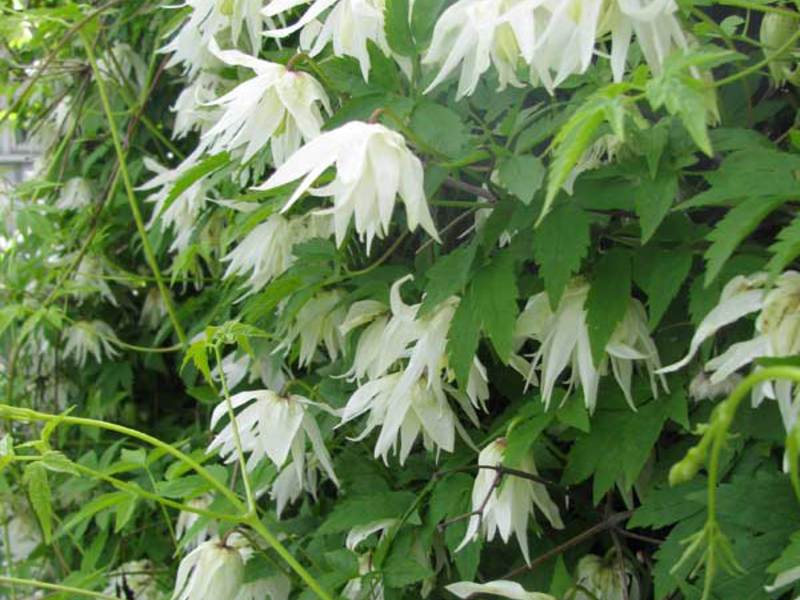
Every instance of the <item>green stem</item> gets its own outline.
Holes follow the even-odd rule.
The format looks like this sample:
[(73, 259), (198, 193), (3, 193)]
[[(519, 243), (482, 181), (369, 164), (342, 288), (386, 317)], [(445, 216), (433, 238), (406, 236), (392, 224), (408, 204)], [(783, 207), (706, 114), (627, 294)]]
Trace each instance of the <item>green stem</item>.
[(796, 17), (800, 16), (797, 12), (791, 10), (760, 3), (743, 0), (715, 0), (715, 4), (727, 6), (735, 7), (767, 13), (773, 13), (787, 16)]
[(728, 84), (748, 76), (753, 73), (758, 71), (780, 57), (794, 46), (794, 45), (800, 38), (800, 27), (783, 45), (782, 45), (772, 53), (768, 55), (762, 60), (730, 76), (714, 82), (713, 87), (720, 87)]
[(179, 321), (168, 289), (165, 284), (147, 234), (143, 219), (136, 198), (125, 158), (125, 154), (118, 129), (115, 122), (111, 106), (102, 76), (98, 68), (96, 59), (91, 42), (82, 31), (81, 38), (85, 46), (87, 57), (92, 67), (101, 101), (108, 122), (126, 193), (141, 241), (146, 259), (156, 279), (156, 283), (164, 300), (169, 317), (181, 344), (185, 345), (187, 341), (186, 335)]
[(35, 580), (0, 576), (0, 584), (6, 584), (10, 586), (18, 585), (49, 590), (105, 600), (120, 600), (116, 597), (101, 593), (74, 587)]

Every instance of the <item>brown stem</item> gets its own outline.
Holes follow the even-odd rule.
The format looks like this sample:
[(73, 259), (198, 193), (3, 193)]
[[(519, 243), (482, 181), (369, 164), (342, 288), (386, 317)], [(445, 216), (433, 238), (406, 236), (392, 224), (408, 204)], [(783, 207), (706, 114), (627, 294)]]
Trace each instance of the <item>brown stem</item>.
[(497, 203), (497, 197), (490, 191), (482, 187), (467, 183), (452, 177), (447, 177), (443, 183), (448, 187), (473, 194), (474, 195), (485, 199), (492, 203)]

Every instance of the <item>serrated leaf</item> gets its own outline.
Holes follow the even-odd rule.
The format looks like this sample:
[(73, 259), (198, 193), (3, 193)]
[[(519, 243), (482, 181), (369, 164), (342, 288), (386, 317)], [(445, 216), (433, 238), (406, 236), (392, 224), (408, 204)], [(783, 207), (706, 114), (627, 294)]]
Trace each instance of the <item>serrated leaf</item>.
[(541, 434), (551, 422), (556, 414), (552, 411), (544, 413), (543, 404), (536, 398), (535, 403), (539, 410), (513, 428), (506, 438), (507, 443), (503, 459), (504, 465), (514, 468), (519, 465), (521, 461)]
[(426, 0), (423, 2), (414, 2), (411, 19), (411, 26), (413, 35), (417, 48), (420, 52), (427, 47), (431, 39), (434, 27), (438, 17), (446, 4), (446, 0)]
[(761, 222), (774, 210), (783, 204), (783, 199), (779, 198), (768, 199), (757, 197), (745, 201), (730, 210), (707, 237), (712, 243), (705, 254), (706, 263), (705, 285), (707, 286), (714, 281), (723, 266), (739, 244), (758, 227)]
[(624, 317), (630, 301), (631, 287), (631, 256), (626, 251), (615, 249), (607, 253), (598, 261), (593, 274), (586, 302), (587, 325), (594, 364), (599, 366), (605, 355), (605, 349), (615, 329)]
[(635, 206), (636, 212), (639, 217), (642, 231), (642, 243), (645, 244), (650, 239), (669, 211), (678, 193), (678, 177), (675, 171), (663, 171), (653, 180), (645, 178), (640, 181), (635, 200)]
[(477, 350), (480, 338), (481, 321), (476, 300), (473, 295), (468, 293), (461, 300), (455, 312), (448, 331), (447, 352), (449, 363), (455, 374), (457, 381), (466, 388), (473, 359)]
[(46, 469), (53, 472), (64, 473), (80, 476), (80, 472), (74, 462), (73, 462), (62, 453), (55, 451), (48, 451), (43, 454), (40, 462)]
[(425, 293), (419, 313), (420, 317), (428, 314), (443, 301), (455, 294), (460, 293), (468, 282), (471, 269), (476, 254), (477, 246), (474, 242), (463, 246), (438, 259), (426, 273), (427, 284), (425, 289)]
[(546, 170), (541, 160), (533, 155), (507, 157), (499, 162), (497, 169), (497, 173), (500, 185), (525, 204), (530, 204), (543, 182)]
[(458, 114), (446, 107), (426, 100), (420, 103), (414, 110), (411, 117), (410, 127), (416, 136), (426, 145), (447, 157), (452, 158), (458, 157), (468, 147), (470, 139), (469, 131), (465, 122)]
[(409, 0), (386, 0), (384, 12), (384, 27), (386, 35), (386, 39), (391, 49), (397, 54), (401, 56), (409, 57), (415, 55), (416, 49), (410, 27), (409, 4)]
[(551, 306), (556, 307), (567, 284), (572, 277), (580, 268), (582, 260), (586, 256), (590, 242), (590, 220), (586, 212), (570, 202), (554, 208), (535, 232), (533, 243), (533, 253), (545, 283), (545, 287)]
[(800, 215), (778, 233), (776, 242), (769, 247), (769, 250), (773, 255), (769, 261), (766, 269), (771, 279), (775, 278), (793, 261), (800, 255)]
[(51, 492), (48, 480), (47, 471), (43, 465), (38, 462), (34, 462), (28, 464), (25, 468), (23, 478), (31, 505), (38, 519), (43, 535), (45, 543), (49, 544), (52, 539), (52, 521), (53, 517)]
[(352, 497), (340, 500), (327, 518), (318, 529), (318, 534), (329, 534), (348, 530), (356, 526), (365, 524), (388, 518), (399, 518), (411, 506), (415, 499), (415, 495), (411, 492), (400, 491), (396, 492), (383, 492), (376, 494)]
[(501, 361), (507, 364), (513, 349), (513, 334), (519, 310), (517, 304), (518, 291), (515, 277), (513, 256), (508, 251), (498, 255), (487, 265), (481, 268), (473, 279), (470, 288), (476, 299), (476, 306), (481, 320), (482, 328), (490, 340)]
[(645, 247), (636, 254), (634, 268), (636, 284), (646, 293), (649, 316), (649, 326), (651, 330), (655, 329), (672, 301), (678, 294), (690, 271), (694, 257), (690, 250), (683, 248), (678, 248), (671, 250), (663, 250)]

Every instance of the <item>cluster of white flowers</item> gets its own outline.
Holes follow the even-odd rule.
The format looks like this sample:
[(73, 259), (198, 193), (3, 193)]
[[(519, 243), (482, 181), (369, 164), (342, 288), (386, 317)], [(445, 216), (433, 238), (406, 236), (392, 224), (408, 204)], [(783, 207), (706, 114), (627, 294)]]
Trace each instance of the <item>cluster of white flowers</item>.
[(88, 355), (92, 355), (97, 363), (102, 363), (104, 356), (113, 357), (118, 356), (120, 352), (113, 346), (118, 339), (113, 329), (106, 323), (100, 320), (91, 321), (77, 321), (65, 330), (64, 335), (66, 342), (64, 348), (64, 358), (73, 358), (79, 366), (84, 367)]

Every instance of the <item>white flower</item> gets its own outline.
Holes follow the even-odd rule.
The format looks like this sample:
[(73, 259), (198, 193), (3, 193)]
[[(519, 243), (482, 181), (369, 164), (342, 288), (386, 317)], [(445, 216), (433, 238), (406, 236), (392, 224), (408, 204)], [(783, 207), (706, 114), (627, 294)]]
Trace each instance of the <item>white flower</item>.
[[(312, 4), (299, 20), (290, 26), (265, 32), (268, 36), (280, 38), (285, 37), (301, 29), (301, 46), (314, 56), (321, 52), (328, 43), (332, 43), (333, 51), (336, 56), (351, 56), (358, 60), (364, 79), (368, 80), (370, 61), (367, 41), (372, 41), (388, 55), (389, 50), (384, 31), (384, 18), (385, 0), (312, 0)], [(280, 15), (297, 6), (308, 3), (309, 0), (271, 0), (264, 9), (264, 14), (271, 17)], [(318, 20), (329, 9), (322, 24)]]
[(154, 204), (151, 219), (146, 226), (151, 227), (159, 220), (163, 230), (174, 228), (175, 238), (169, 250), (181, 252), (187, 248), (194, 232), (200, 214), (207, 204), (208, 198), (206, 178), (201, 177), (180, 194), (167, 206), (166, 202), (176, 182), (190, 169), (195, 166), (199, 154), (197, 150), (174, 169), (164, 167), (148, 157), (144, 158), (144, 165), (156, 175), (137, 189), (142, 190), (156, 190), (145, 199)]
[(316, 237), (329, 237), (331, 233), (330, 218), (313, 215), (290, 219), (278, 214), (273, 214), (247, 234), (241, 242), (221, 260), (229, 263), (223, 278), (229, 278), (235, 276), (248, 276), (247, 284), (251, 294), (259, 291), (273, 279), (286, 271), (296, 261), (292, 251), (295, 245)]
[(76, 210), (84, 207), (90, 204), (92, 200), (91, 190), (88, 181), (81, 177), (73, 177), (66, 182), (62, 188), (58, 199), (56, 203), (56, 207), (61, 210)]
[(147, 66), (144, 61), (133, 49), (130, 45), (123, 43), (117, 43), (107, 52), (111, 55), (107, 58), (102, 57), (97, 60), (98, 70), (106, 77), (115, 81), (122, 79), (122, 84), (134, 83), (140, 90), (147, 84)]
[[(270, 498), (276, 502), (276, 514), (280, 518), (286, 506), (297, 501), (304, 492), (309, 493), (316, 501), (319, 482), (319, 472), (328, 473), (313, 450), (305, 455), (305, 469), (301, 463), (298, 467), (293, 461), (284, 467), (272, 483), (270, 490)], [(339, 484), (334, 478), (334, 483)]]
[[(321, 212), (333, 214), (336, 245), (342, 245), (350, 222), (354, 218), (356, 231), (362, 241), (366, 240), (368, 252), (374, 237), (384, 238), (388, 233), (396, 198), (399, 194), (405, 206), (408, 229), (412, 231), (419, 225), (438, 241), (438, 236), (428, 209), (423, 187), (423, 169), (420, 160), (409, 151), (402, 136), (382, 125), (352, 121), (334, 130), (323, 133), (298, 150), (263, 184), (255, 189), (267, 190), (282, 186), (304, 177), (283, 208), (284, 213), (310, 188), (315, 196), (333, 197), (334, 207)], [(332, 182), (320, 188), (311, 188), (315, 180), (327, 169), (336, 164), (336, 176)]]
[[(4, 499), (6, 515), (2, 515), (9, 520), (5, 524), (8, 530), (9, 545), (8, 549), (3, 548), (4, 563), (10, 558), (12, 562), (20, 562), (26, 560), (42, 542), (40, 531), (39, 527), (34, 516), (25, 510), (18, 510), (10, 514), (13, 508), (8, 500)], [(4, 545), (4, 540), (0, 538), (0, 546)]]
[(498, 72), (501, 90), (509, 84), (519, 85), (515, 72), (518, 62), (531, 60), (535, 39), (534, 6), (540, 2), (536, 0), (460, 0), (443, 12), (435, 26), (431, 44), (423, 60), (426, 64), (441, 64), (440, 71), (427, 89), (426, 93), (435, 87), (462, 64), (457, 93), (457, 99), (474, 92), (481, 75), (493, 64)]
[(85, 364), (87, 355), (91, 354), (95, 359), (97, 363), (101, 363), (104, 355), (115, 358), (120, 353), (112, 346), (117, 341), (117, 336), (111, 327), (103, 321), (94, 320), (92, 321), (77, 321), (65, 330), (66, 343), (64, 349), (65, 358), (73, 357), (76, 363), (82, 368)]
[(556, 600), (551, 595), (535, 592), (528, 592), (519, 584), (515, 582), (504, 580), (497, 580), (481, 584), (469, 582), (459, 582), (444, 586), (448, 591), (460, 598), (464, 599), (471, 598), (476, 594), (486, 594), (508, 598), (512, 600)]
[(705, 371), (701, 370), (695, 376), (690, 383), (689, 388), (689, 395), (694, 401), (707, 400), (711, 400), (728, 397), (741, 382), (743, 378), (738, 373), (734, 373), (722, 380), (714, 383)]
[(339, 328), (345, 316), (345, 309), (341, 306), (342, 292), (335, 290), (319, 293), (304, 304), (295, 316), (276, 351), (290, 348), (296, 339), (300, 339), (298, 363), (301, 367), (310, 365), (320, 344), (324, 345), (330, 360), (335, 361), (343, 350), (344, 340)]
[(342, 597), (348, 600), (384, 600), (384, 584), (381, 576), (374, 572), (373, 567), (373, 555), (371, 551), (358, 556), (358, 570), (359, 576), (348, 581), (341, 593)]
[(139, 600), (159, 600), (162, 596), (156, 579), (154, 575), (155, 567), (149, 560), (134, 560), (122, 564), (110, 574), (108, 584), (104, 592), (107, 595), (123, 598), (130, 596)]
[(260, 579), (242, 586), (239, 593), (234, 600), (288, 600), (291, 589), (291, 583), (288, 577), (281, 573), (269, 577)]
[(105, 270), (101, 261), (97, 258), (91, 255), (86, 255), (81, 260), (77, 268), (73, 277), (73, 282), (77, 288), (74, 292), (80, 303), (97, 292), (112, 305), (117, 307), (117, 301), (104, 277), (105, 275)]
[[(201, 543), (218, 534), (218, 529), (215, 522), (209, 521), (195, 529), (195, 525), (200, 521), (201, 517), (198, 513), (187, 511), (180, 511), (175, 528), (175, 534), (178, 539), (182, 541), (184, 546), (190, 550), (194, 549)], [(208, 509), (214, 499), (209, 493), (195, 498), (190, 499), (185, 503), (190, 507), (203, 510)]]
[[(230, 401), (234, 410), (241, 409), (235, 417), (239, 432), (243, 451), (250, 455), (246, 466), (251, 470), (266, 457), (280, 469), (291, 454), (298, 478), (302, 482), (304, 475), (307, 436), (310, 442), (312, 450), (323, 469), (333, 482), (338, 485), (330, 457), (315, 419), (307, 410), (310, 405), (328, 410), (323, 406), (298, 395), (281, 396), (270, 390), (264, 390), (241, 392), (231, 397)], [(208, 449), (209, 454), (218, 449), (225, 460), (230, 463), (238, 459), (233, 424), (229, 422), (214, 439)], [(224, 400), (212, 412), (211, 429), (228, 413), (228, 404)]]
[[(655, 371), (661, 367), (657, 349), (649, 333), (644, 308), (636, 299), (630, 299), (625, 315), (614, 331), (605, 349), (605, 355), (599, 367), (594, 365), (586, 320), (585, 302), (589, 291), (589, 285), (575, 279), (564, 293), (555, 312), (551, 310), (546, 293), (540, 293), (530, 299), (517, 321), (516, 334), (520, 340), (531, 338), (542, 344), (535, 354), (527, 374), (529, 384), (535, 381), (534, 369), (540, 366), (542, 395), (545, 406), (549, 405), (555, 385), (565, 368), (571, 367), (569, 385), (570, 389), (579, 381), (583, 392), (586, 406), (591, 413), (595, 407), (600, 377), (607, 373), (609, 365), (630, 406), (636, 408), (631, 393), (631, 382), (634, 363), (641, 360), (648, 372), (654, 397), (658, 394)], [(666, 390), (666, 383), (662, 375), (661, 380), (662, 385)]]
[[(470, 519), (465, 536), (456, 551), (467, 545), (482, 531), (485, 538), (490, 542), (498, 531), (502, 540), (507, 543), (512, 533), (515, 534), (526, 562), (530, 562), (528, 546), (528, 524), (530, 515), (535, 517), (535, 507), (539, 508), (552, 527), (559, 529), (563, 527), (558, 508), (552, 500), (545, 486), (541, 483), (519, 477), (508, 475), (501, 479), (499, 473), (493, 469), (478, 469), (472, 492), (472, 507), (474, 511), (482, 511), (480, 515), (473, 515)], [(505, 438), (498, 438), (481, 451), (478, 458), (478, 465), (499, 466), (503, 464), (506, 442)], [(514, 468), (534, 475), (538, 474), (532, 455), (528, 454)]]
[[(726, 351), (712, 359), (704, 366), (704, 370), (711, 373), (709, 381), (714, 385), (722, 383), (737, 371), (761, 357), (783, 357), (800, 354), (800, 272), (786, 271), (779, 276), (772, 290), (765, 289), (768, 279), (765, 273), (734, 277), (723, 289), (719, 302), (700, 323), (690, 343), (689, 352), (682, 360), (663, 368), (662, 372), (676, 371), (688, 364), (705, 341), (715, 335), (718, 330), (752, 313), (759, 312), (755, 325), (755, 335), (752, 339), (732, 344)], [(797, 420), (800, 404), (793, 396), (795, 386), (786, 380), (773, 383), (769, 382), (754, 388), (753, 400), (756, 405), (765, 397), (777, 399), (782, 418), (787, 431), (791, 430)]]
[[(591, 554), (584, 556), (579, 562), (577, 568), (577, 583), (580, 587), (574, 597), (575, 600), (591, 600), (595, 598), (601, 598), (605, 600), (640, 600), (641, 596), (639, 583), (634, 566), (626, 558), (621, 565), (617, 555), (613, 552), (604, 558)], [(584, 593), (580, 588), (587, 590), (589, 594)], [(623, 590), (623, 582), (627, 589)], [(619, 572), (622, 565), (622, 573)]]
[(182, 90), (171, 109), (175, 114), (175, 121), (172, 132), (174, 138), (179, 139), (184, 137), (191, 131), (197, 130), (204, 132), (219, 119), (219, 108), (210, 105), (218, 96), (218, 89), (222, 87), (225, 82), (221, 77), (203, 70), (186, 86)]
[(168, 314), (166, 304), (162, 295), (157, 287), (153, 287), (148, 290), (141, 312), (139, 320), (139, 324), (151, 330), (156, 330), (162, 325)]
[(185, 557), (181, 562), (178, 569), (173, 600), (220, 600), (226, 598), (235, 598), (243, 581), (244, 571), (244, 564), (240, 551), (227, 545), (219, 539), (213, 539), (200, 545)]
[(318, 136), (323, 123), (320, 106), (330, 115), (331, 109), (327, 95), (321, 85), (309, 74), (288, 69), (283, 65), (255, 58), (235, 50), (222, 51), (212, 41), (211, 50), (223, 62), (229, 65), (246, 67), (256, 73), (254, 77), (240, 84), (231, 91), (210, 103), (221, 108), (222, 113), (215, 124), (203, 135), (203, 143), (213, 155), (223, 151), (231, 152), (242, 149), (241, 163), (246, 163), (261, 149), (271, 142), (272, 155), (276, 166), (284, 163), (302, 144)]

